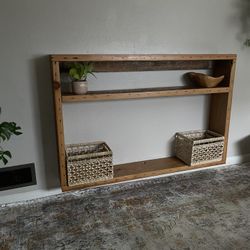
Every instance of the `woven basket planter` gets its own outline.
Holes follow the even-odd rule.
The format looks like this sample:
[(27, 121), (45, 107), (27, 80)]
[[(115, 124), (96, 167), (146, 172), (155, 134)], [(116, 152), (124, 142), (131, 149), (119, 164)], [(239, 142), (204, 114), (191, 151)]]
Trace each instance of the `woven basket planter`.
[(176, 156), (187, 164), (191, 166), (219, 161), (222, 160), (223, 151), (224, 147), (224, 137), (221, 135), (211, 131), (205, 130), (200, 130), (196, 131), (192, 131), (176, 133), (175, 140), (175, 148)]
[(83, 184), (87, 184), (95, 182), (109, 179), (113, 178), (112, 151), (105, 142), (92, 142), (94, 143), (76, 144), (72, 144), (66, 145), (66, 157), (67, 169), (68, 185), (73, 186)]

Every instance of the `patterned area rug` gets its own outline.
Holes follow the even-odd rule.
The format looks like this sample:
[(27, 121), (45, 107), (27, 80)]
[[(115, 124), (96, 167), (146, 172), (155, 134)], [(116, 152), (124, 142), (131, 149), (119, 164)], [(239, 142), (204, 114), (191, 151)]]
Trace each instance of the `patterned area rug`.
[(250, 249), (250, 163), (237, 166), (222, 167), (212, 170), (206, 170), (191, 173), (115, 185), (107, 187), (102, 187), (68, 193), (30, 201), (22, 203), (0, 205), (0, 249), (28, 249), (32, 250), (45, 249), (64, 249), (68, 250), (77, 249), (147, 249), (151, 250), (172, 249), (223, 249), (227, 250), (234, 249)]

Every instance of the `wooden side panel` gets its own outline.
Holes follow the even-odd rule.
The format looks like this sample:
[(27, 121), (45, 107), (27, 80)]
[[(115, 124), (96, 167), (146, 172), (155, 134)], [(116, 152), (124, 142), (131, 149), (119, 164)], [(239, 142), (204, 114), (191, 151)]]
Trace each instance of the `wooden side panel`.
[(210, 105), (210, 114), (209, 125), (209, 129), (214, 131), (223, 135), (225, 135), (226, 127), (226, 122), (228, 102), (228, 93), (222, 94), (214, 94), (211, 96)]
[(209, 124), (209, 129), (224, 135), (225, 139), (225, 143), (223, 157), (223, 161), (227, 161), (226, 160), (228, 141), (228, 137), (230, 121), (231, 111), (232, 100), (233, 88), (235, 72), (235, 68), (236, 60), (232, 60), (234, 61), (226, 62), (222, 62), (218, 63), (214, 70), (214, 75), (219, 76), (217, 75), (225, 74), (226, 78), (229, 83), (229, 93), (217, 94), (213, 94), (211, 97), (210, 109)]
[(63, 190), (63, 187), (67, 186), (67, 176), (65, 162), (65, 150), (64, 135), (63, 118), (62, 109), (61, 90), (60, 77), (59, 62), (52, 62), (52, 77), (53, 81), (54, 97), (54, 101), (55, 117), (56, 123), (57, 141), (58, 153), (58, 157), (60, 172), (60, 180), (62, 188)]

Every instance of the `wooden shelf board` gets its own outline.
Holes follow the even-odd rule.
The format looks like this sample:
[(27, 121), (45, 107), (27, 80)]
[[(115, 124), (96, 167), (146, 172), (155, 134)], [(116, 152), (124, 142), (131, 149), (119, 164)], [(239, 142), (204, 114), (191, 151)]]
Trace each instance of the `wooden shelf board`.
[(122, 164), (114, 166), (114, 177), (115, 178), (103, 181), (98, 181), (93, 183), (85, 184), (78, 185), (69, 187), (70, 186), (62, 186), (63, 191), (67, 191), (82, 188), (104, 185), (137, 179), (171, 173), (189, 170), (195, 169), (222, 164), (225, 162), (221, 161), (215, 162), (208, 164), (203, 164), (195, 166), (189, 166), (184, 163), (175, 157), (168, 157), (166, 158), (156, 159), (137, 162)]
[(56, 61), (60, 62), (67, 61), (150, 61), (181, 60), (235, 60), (237, 55), (233, 54), (86, 54), (82, 55), (68, 54), (58, 54), (56, 55), (51, 55), (51, 61)]
[[(214, 61), (210, 60), (205, 60), (183, 61), (185, 60), (179, 61), (173, 61), (96, 61), (92, 62), (93, 64), (93, 72), (97, 73), (100, 72), (127, 72), (150, 71), (157, 71), (178, 70), (187, 70), (191, 71), (201, 69), (208, 69), (212, 70)], [(61, 72), (68, 73), (68, 66), (67, 62), (63, 63), (63, 61), (60, 65)]]
[(176, 87), (163, 87), (161, 88), (155, 88), (133, 89), (118, 90), (96, 91), (90, 91), (86, 94), (82, 95), (62, 95), (62, 102), (81, 102), (88, 101), (109, 100), (132, 99), (148, 98), (159, 97), (176, 96), (199, 95), (207, 94), (224, 93), (229, 93), (229, 87), (205, 88), (198, 88)]

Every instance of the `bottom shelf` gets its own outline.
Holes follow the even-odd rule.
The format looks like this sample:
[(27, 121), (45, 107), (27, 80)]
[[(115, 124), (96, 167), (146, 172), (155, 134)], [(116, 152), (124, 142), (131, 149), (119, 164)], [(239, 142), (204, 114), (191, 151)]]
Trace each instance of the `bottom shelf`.
[(217, 165), (225, 163), (224, 161), (220, 161), (207, 164), (203, 164), (195, 166), (189, 166), (177, 158), (175, 157), (169, 157), (167, 158), (156, 159), (137, 162), (122, 164), (118, 165), (114, 165), (114, 178), (109, 180), (95, 182), (87, 184), (83, 184), (69, 187), (70, 186), (62, 186), (62, 191), (66, 191), (83, 188), (103, 185), (115, 183), (143, 178), (147, 177), (156, 176), (164, 174), (177, 172), (194, 169)]

